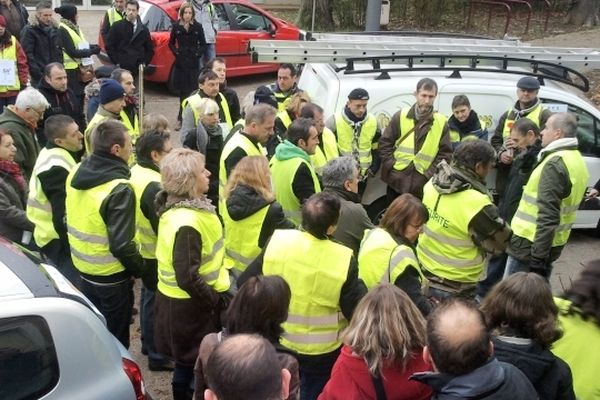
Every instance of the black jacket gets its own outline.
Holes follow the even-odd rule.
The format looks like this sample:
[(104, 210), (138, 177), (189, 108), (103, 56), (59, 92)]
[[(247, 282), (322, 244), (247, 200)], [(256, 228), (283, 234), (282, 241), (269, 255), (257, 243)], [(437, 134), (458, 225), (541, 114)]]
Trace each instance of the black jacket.
[(269, 207), (258, 238), (258, 247), (263, 248), (268, 240), (272, 235), (275, 229), (291, 229), (295, 227), (293, 223), (286, 218), (280, 204), (275, 201), (268, 202), (258, 193), (251, 187), (244, 185), (238, 185), (232, 191), (227, 199), (226, 204), (228, 213), (232, 220), (239, 221), (249, 217), (264, 207), (269, 205)]
[(55, 62), (63, 63), (63, 58), (62, 45), (58, 31), (55, 26), (42, 26), (35, 18), (35, 22), (30, 25), (26, 25), (21, 32), (21, 44), (27, 56), (29, 66), (29, 70), (32, 80), (32, 85), (37, 85), (43, 75), (43, 71), (45, 66), (50, 63)]
[(187, 31), (179, 22), (175, 22), (172, 26), (169, 42), (169, 48), (175, 56), (175, 65), (180, 68), (186, 70), (188, 69), (195, 70), (199, 69), (199, 57), (203, 54), (206, 44), (206, 42), (201, 24), (195, 22), (190, 25)]
[(141, 64), (149, 64), (154, 54), (154, 46), (148, 29), (138, 17), (136, 32), (133, 31), (133, 24), (125, 19), (115, 22), (109, 32), (106, 48), (108, 54), (113, 63), (118, 65), (122, 68), (129, 70), (132, 74), (137, 75), (138, 67)]
[(500, 361), (512, 364), (521, 370), (531, 382), (538, 393), (541, 400), (575, 400), (571, 371), (568, 365), (561, 359), (557, 357), (548, 350), (533, 342), (521, 344), (510, 343), (498, 338), (493, 338), (495, 356)]
[[(62, 46), (63, 46), (64, 52), (68, 54), (71, 58), (76, 59), (90, 57), (95, 54), (99, 54), (101, 48), (96, 45), (91, 44), (89, 49), (80, 49), (76, 48), (71, 37), (65, 28), (64, 29), (61, 25), (58, 29)], [(81, 32), (81, 28), (79, 27), (79, 28)]]
[[(103, 283), (120, 281), (129, 274), (136, 277), (141, 276), (143, 269), (143, 260), (134, 241), (135, 231), (135, 212), (136, 202), (134, 190), (129, 183), (120, 183), (114, 187), (110, 194), (103, 200), (99, 212), (107, 227), (109, 246), (112, 255), (120, 261), (126, 269), (125, 273), (120, 273), (110, 276), (103, 277), (83, 275), (87, 279)], [(115, 179), (130, 179), (130, 171), (126, 162), (119, 158), (110, 154), (94, 153), (84, 160), (71, 181), (71, 186), (76, 189), (83, 190), (90, 189)]]
[(220, 85), (220, 90), (219, 88), (220, 93), (224, 96), (228, 104), (229, 109), (233, 124), (235, 125), (237, 121), (241, 118), (241, 108), (239, 98), (236, 91), (226, 85)]
[(80, 106), (80, 104), (72, 90), (69, 88), (64, 92), (57, 91), (48, 84), (45, 79), (42, 79), (37, 87), (37, 88), (44, 96), (51, 106), (44, 112), (43, 120), (38, 123), (38, 128), (36, 132), (37, 138), (41, 145), (45, 145), (47, 141), (44, 132), (44, 123), (50, 116), (62, 114), (67, 115), (73, 118), (79, 127), (80, 132), (84, 132), (87, 126), (84, 113)]

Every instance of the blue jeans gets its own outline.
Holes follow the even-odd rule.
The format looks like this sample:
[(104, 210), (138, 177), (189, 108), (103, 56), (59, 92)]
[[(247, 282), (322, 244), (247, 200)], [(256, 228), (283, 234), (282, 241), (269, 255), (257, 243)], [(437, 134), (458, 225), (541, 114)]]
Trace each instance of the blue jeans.
[(523, 262), (511, 256), (508, 256), (505, 270), (504, 274), (503, 279), (507, 279), (509, 276), (518, 272), (529, 272), (529, 268), (528, 263)]
[(199, 61), (200, 71), (201, 69), (201, 72), (204, 67), (208, 62), (216, 57), (216, 52), (215, 43), (210, 43), (206, 45), (204, 52), (200, 58)]
[(486, 278), (477, 283), (477, 294), (482, 300), (495, 284), (503, 279), (506, 264), (508, 256), (505, 252), (500, 255), (491, 257), (488, 263), (487, 272)]
[(165, 358), (159, 353), (158, 353), (154, 344), (154, 304), (155, 292), (142, 285), (141, 289), (140, 310), (141, 341), (142, 343), (142, 352), (147, 353), (149, 360), (159, 362), (165, 361)]

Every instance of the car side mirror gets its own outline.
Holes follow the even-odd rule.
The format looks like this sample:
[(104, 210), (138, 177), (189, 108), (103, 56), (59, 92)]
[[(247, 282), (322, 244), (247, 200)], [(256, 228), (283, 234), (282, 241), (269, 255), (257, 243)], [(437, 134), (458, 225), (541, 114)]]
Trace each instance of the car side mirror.
[(267, 28), (268, 33), (273, 37), (275, 37), (277, 31), (275, 25), (271, 24), (269, 24)]

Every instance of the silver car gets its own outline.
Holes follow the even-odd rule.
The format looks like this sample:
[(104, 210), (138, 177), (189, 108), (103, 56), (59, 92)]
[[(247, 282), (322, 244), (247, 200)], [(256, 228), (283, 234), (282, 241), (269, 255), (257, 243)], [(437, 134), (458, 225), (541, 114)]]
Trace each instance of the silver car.
[(107, 329), (105, 320), (95, 307), (53, 267), (40, 262), (13, 244), (0, 237), (0, 399), (61, 399), (144, 400), (150, 398), (145, 389), (141, 371), (128, 352)]

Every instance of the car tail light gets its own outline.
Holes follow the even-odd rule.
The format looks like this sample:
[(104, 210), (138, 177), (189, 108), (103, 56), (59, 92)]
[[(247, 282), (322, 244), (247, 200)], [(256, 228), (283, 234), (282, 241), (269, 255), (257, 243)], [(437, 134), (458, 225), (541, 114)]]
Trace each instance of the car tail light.
[(140, 368), (136, 363), (131, 360), (122, 357), (123, 367), (124, 370), (131, 382), (133, 386), (136, 397), (136, 400), (145, 400), (145, 388)]

